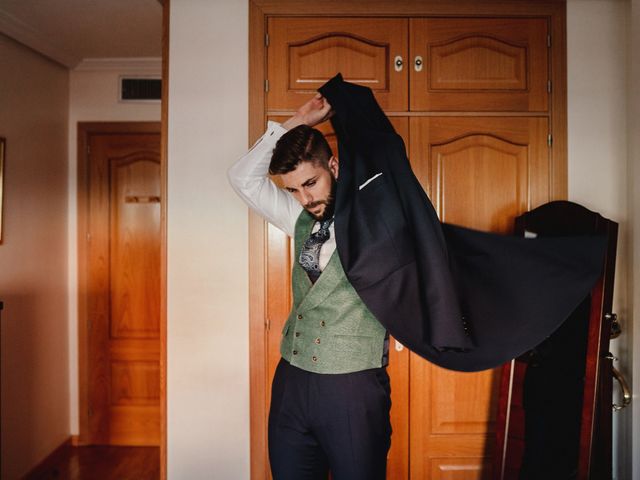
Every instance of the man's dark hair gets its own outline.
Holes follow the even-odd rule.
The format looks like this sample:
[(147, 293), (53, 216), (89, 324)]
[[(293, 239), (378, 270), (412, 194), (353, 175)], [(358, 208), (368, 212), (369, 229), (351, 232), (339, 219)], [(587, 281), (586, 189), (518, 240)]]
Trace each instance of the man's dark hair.
[(295, 170), (299, 163), (307, 161), (328, 169), (328, 162), (332, 154), (331, 148), (322, 133), (318, 130), (303, 124), (296, 127), (285, 133), (277, 142), (273, 152), (269, 168), (269, 174), (284, 174)]

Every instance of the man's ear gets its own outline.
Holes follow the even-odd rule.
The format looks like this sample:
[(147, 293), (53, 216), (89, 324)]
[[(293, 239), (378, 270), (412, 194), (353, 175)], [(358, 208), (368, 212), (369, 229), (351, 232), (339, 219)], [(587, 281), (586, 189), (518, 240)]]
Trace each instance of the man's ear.
[(336, 179), (338, 178), (339, 168), (339, 161), (337, 157), (332, 155), (328, 161), (329, 170), (331, 171), (333, 175)]

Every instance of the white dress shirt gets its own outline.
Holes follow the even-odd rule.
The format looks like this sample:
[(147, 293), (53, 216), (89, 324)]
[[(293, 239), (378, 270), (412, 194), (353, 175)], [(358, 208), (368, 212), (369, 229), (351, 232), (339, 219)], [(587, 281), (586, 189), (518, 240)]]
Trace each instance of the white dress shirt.
[[(267, 130), (263, 135), (251, 148), (248, 152), (231, 166), (227, 173), (230, 184), (247, 205), (266, 220), (290, 236), (294, 237), (295, 223), (303, 208), (299, 202), (287, 191), (278, 187), (269, 176), (268, 170), (273, 150), (278, 140), (287, 130), (277, 123), (269, 120)], [(336, 248), (334, 224), (329, 227), (330, 237), (321, 247), (319, 259), (320, 271), (325, 268)], [(320, 227), (319, 222), (315, 222), (312, 231), (317, 231)]]

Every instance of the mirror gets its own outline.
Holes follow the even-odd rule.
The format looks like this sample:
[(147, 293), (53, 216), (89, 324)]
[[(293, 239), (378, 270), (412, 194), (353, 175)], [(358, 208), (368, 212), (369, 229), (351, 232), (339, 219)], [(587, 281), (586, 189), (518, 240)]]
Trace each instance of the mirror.
[(618, 224), (575, 203), (564, 201), (554, 201), (516, 218), (516, 234), (536, 236), (565, 236), (602, 234), (607, 236), (607, 252), (604, 260), (603, 273), (591, 292), (573, 312), (557, 331), (536, 347), (503, 366), (499, 397), (494, 465), (499, 480), (568, 479), (611, 478), (612, 356), (608, 353), (612, 317), (611, 310)]

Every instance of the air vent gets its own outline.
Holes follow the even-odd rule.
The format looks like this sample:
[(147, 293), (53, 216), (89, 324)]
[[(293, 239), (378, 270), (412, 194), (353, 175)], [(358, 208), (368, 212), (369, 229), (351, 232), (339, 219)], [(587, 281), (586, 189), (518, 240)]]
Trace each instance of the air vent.
[(120, 99), (123, 101), (159, 101), (161, 98), (161, 79), (157, 78), (127, 78), (121, 77), (120, 94)]

